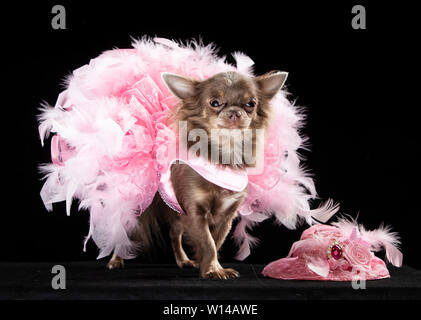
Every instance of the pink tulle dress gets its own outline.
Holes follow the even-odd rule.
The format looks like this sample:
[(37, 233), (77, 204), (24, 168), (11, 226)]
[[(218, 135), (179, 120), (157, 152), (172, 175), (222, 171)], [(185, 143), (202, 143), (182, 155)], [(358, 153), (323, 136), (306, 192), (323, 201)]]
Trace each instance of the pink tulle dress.
[[(39, 133), (42, 141), (52, 132), (51, 147), (52, 163), (42, 166), (46, 180), (40, 194), (47, 209), (52, 210), (52, 203), (66, 201), (66, 210), (69, 215), (72, 199), (79, 199), (79, 209), (88, 209), (90, 214), (90, 229), (86, 241), (91, 237), (100, 250), (98, 258), (111, 254), (113, 250), (121, 257), (127, 259), (136, 256), (135, 244), (129, 238), (137, 223), (137, 218), (150, 204), (156, 193), (160, 192), (167, 204), (177, 211), (181, 209), (174, 201), (175, 197), (171, 190), (168, 170), (172, 159), (168, 158), (169, 150), (176, 144), (177, 136), (167, 118), (168, 113), (178, 102), (161, 79), (161, 72), (169, 72), (193, 77), (202, 80), (221, 72), (236, 71), (251, 77), (253, 61), (244, 54), (235, 53), (236, 66), (227, 63), (225, 59), (217, 56), (213, 47), (194, 43), (183, 45), (163, 38), (151, 39), (145, 38), (134, 42), (132, 49), (116, 49), (105, 52), (85, 65), (77, 69), (68, 77), (66, 89), (60, 94), (54, 107), (44, 106), (40, 115)], [(257, 240), (247, 233), (247, 229), (273, 215), (278, 223), (293, 229), (301, 219), (311, 224), (314, 218), (324, 222), (339, 209), (329, 201), (319, 208), (310, 209), (310, 200), (317, 197), (313, 181), (300, 165), (299, 150), (304, 142), (298, 131), (302, 125), (302, 117), (298, 109), (289, 102), (284, 91), (280, 91), (271, 102), (273, 121), (265, 137), (264, 170), (258, 174), (206, 172), (206, 164), (190, 163), (209, 180), (232, 191), (248, 187), (248, 196), (238, 212), (239, 222), (234, 232), (234, 238), (239, 247), (237, 259), (242, 260), (250, 254), (250, 246)]]

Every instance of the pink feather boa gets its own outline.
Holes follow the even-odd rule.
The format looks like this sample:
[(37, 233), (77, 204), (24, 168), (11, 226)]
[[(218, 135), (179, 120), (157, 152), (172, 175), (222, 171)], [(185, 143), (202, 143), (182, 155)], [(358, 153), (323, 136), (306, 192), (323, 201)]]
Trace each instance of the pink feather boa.
[[(137, 224), (137, 218), (150, 204), (158, 188), (159, 176), (166, 166), (165, 155), (175, 142), (176, 137), (166, 120), (167, 113), (178, 102), (161, 80), (161, 72), (171, 72), (204, 80), (219, 72), (236, 71), (251, 77), (253, 61), (242, 53), (235, 53), (236, 67), (217, 56), (212, 45), (204, 46), (194, 42), (188, 45), (182, 45), (166, 39), (144, 39), (133, 42), (133, 49), (118, 49), (107, 51), (72, 73), (67, 82), (67, 88), (59, 96), (55, 107), (43, 106), (40, 118), (39, 132), (42, 141), (52, 132), (52, 163), (42, 166), (46, 181), (41, 191), (41, 196), (47, 209), (52, 211), (52, 203), (66, 200), (67, 214), (70, 214), (72, 199), (76, 198), (80, 200), (79, 208), (90, 210), (90, 229), (87, 241), (91, 236), (100, 250), (98, 258), (110, 255), (114, 249), (121, 258), (133, 258), (136, 253), (136, 244), (128, 239)], [(240, 220), (234, 233), (234, 238), (240, 249), (237, 257), (240, 261), (250, 254), (250, 246), (257, 241), (247, 233), (247, 229), (273, 215), (277, 222), (293, 229), (301, 219), (311, 224), (314, 218), (325, 221), (339, 209), (331, 200), (311, 211), (309, 201), (317, 197), (313, 181), (301, 167), (298, 149), (302, 147), (303, 139), (298, 133), (302, 123), (302, 117), (298, 109), (289, 102), (284, 91), (280, 91), (272, 101), (273, 123), (266, 138), (264, 172), (258, 175), (249, 176), (249, 191), (245, 202), (239, 211)]]

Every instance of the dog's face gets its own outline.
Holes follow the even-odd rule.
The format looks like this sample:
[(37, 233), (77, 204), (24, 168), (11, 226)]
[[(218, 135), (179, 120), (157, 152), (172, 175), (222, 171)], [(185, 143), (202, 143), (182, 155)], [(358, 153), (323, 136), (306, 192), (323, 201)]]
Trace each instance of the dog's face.
[(233, 72), (227, 72), (218, 74), (211, 78), (202, 82), (197, 86), (198, 94), (198, 104), (201, 110), (200, 115), (202, 119), (201, 123), (205, 122), (212, 129), (220, 128), (233, 129), (244, 129), (249, 128), (254, 119), (257, 118), (258, 92), (256, 84), (250, 79)]
[[(195, 129), (203, 129), (209, 138), (206, 145), (208, 159), (214, 154), (218, 155), (210, 160), (218, 163), (229, 164), (235, 167), (241, 167), (247, 164), (251, 166), (255, 164), (254, 160), (250, 161), (245, 159), (246, 155), (243, 151), (246, 139), (250, 140), (251, 154), (256, 155), (256, 137), (258, 129), (267, 129), (270, 118), (270, 101), (283, 85), (287, 76), (284, 72), (273, 71), (258, 77), (247, 77), (236, 72), (226, 72), (217, 74), (203, 81), (168, 73), (163, 73), (162, 77), (168, 88), (182, 101), (175, 109), (174, 121), (186, 121), (188, 133)], [(190, 149), (195, 142), (189, 139), (186, 147)], [(251, 135), (245, 135), (245, 129), (251, 129)], [(219, 135), (215, 135), (215, 131), (219, 131)], [(226, 139), (221, 141), (220, 136)]]
[(200, 128), (205, 129), (209, 134), (211, 129), (258, 129), (266, 127), (270, 114), (269, 102), (282, 86), (288, 73), (273, 71), (262, 76), (249, 78), (236, 72), (226, 72), (217, 74), (203, 81), (168, 73), (163, 73), (163, 80), (171, 91), (180, 99), (182, 103), (177, 111), (177, 118), (188, 122), (189, 129), (196, 128)]

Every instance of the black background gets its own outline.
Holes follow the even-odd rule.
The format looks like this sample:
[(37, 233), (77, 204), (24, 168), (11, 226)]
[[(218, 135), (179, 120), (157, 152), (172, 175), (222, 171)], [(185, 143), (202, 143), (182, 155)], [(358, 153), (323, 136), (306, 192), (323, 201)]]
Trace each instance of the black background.
[[(6, 54), (3, 59), (2, 130), (3, 193), (1, 219), (1, 261), (51, 261), (94, 260), (97, 254), (96, 247), (91, 242), (86, 253), (82, 253), (82, 241), (88, 230), (88, 212), (78, 212), (75, 204), (70, 217), (66, 216), (63, 204), (55, 205), (53, 214), (46, 211), (39, 196), (42, 183), (37, 168), (39, 164), (49, 161), (49, 144), (42, 149), (38, 136), (36, 117), (42, 99), (53, 104), (61, 90), (63, 77), (107, 49), (130, 47), (132, 37), (147, 35), (184, 40), (201, 37), (205, 43), (214, 42), (232, 63), (230, 52), (243, 51), (254, 60), (256, 74), (276, 69), (289, 71), (288, 88), (298, 105), (307, 107), (307, 124), (302, 133), (310, 137), (311, 151), (302, 153), (307, 157), (306, 163), (314, 174), (318, 192), (322, 200), (331, 197), (341, 203), (342, 211), (355, 217), (369, 229), (377, 227), (381, 222), (392, 225), (401, 235), (405, 264), (421, 268), (420, 250), (419, 169), (418, 149), (420, 144), (418, 116), (419, 68), (419, 49), (415, 47), (419, 37), (414, 9), (401, 2), (392, 4), (356, 1), (314, 2), (287, 1), (267, 2), (219, 2), (197, 1), (193, 4), (137, 1), (133, 2), (71, 3), (43, 1), (43, 4), (30, 5), (22, 3), (2, 7), (2, 52)], [(252, 253), (246, 262), (265, 263), (286, 256), (293, 241), (297, 241), (306, 225), (294, 230), (273, 226), (268, 220), (255, 229), (254, 233), (260, 237), (261, 243)], [(351, 7), (356, 4), (364, 4), (367, 11), (367, 30), (354, 30), (351, 26)], [(68, 23), (66, 30), (53, 30), (51, 26), (51, 8), (56, 4), (64, 4)], [(222, 250), (223, 261), (230, 261), (236, 250), (229, 239)]]

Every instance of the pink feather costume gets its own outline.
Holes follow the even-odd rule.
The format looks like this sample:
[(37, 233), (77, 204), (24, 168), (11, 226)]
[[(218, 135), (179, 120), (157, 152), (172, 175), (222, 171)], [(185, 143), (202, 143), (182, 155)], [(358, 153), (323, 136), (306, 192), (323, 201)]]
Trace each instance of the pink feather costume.
[[(50, 133), (54, 133), (51, 143), (52, 163), (42, 166), (46, 181), (41, 191), (41, 197), (47, 209), (52, 211), (52, 203), (66, 200), (66, 209), (69, 216), (72, 199), (77, 198), (80, 202), (79, 209), (90, 209), (90, 229), (86, 241), (92, 237), (100, 251), (98, 259), (111, 254), (113, 250), (122, 258), (133, 258), (136, 254), (136, 244), (128, 239), (137, 224), (137, 218), (150, 204), (159, 188), (161, 177), (169, 167), (168, 151), (176, 142), (176, 135), (167, 121), (167, 112), (176, 105), (177, 100), (166, 87), (161, 78), (161, 72), (169, 72), (193, 77), (202, 80), (221, 72), (236, 71), (251, 77), (253, 61), (242, 53), (235, 53), (236, 67), (225, 62), (225, 58), (216, 55), (213, 47), (198, 44), (182, 45), (169, 40), (159, 38), (152, 40), (146, 38), (133, 42), (133, 49), (118, 49), (107, 51), (72, 73), (67, 80), (67, 88), (60, 94), (54, 107), (44, 106), (40, 118), (39, 132), (42, 142)], [(293, 229), (301, 219), (312, 225), (313, 218), (326, 222), (339, 208), (329, 200), (319, 208), (310, 210), (309, 200), (317, 198), (314, 182), (301, 167), (297, 150), (302, 147), (303, 139), (298, 132), (302, 124), (302, 118), (298, 110), (287, 100), (285, 91), (280, 91), (271, 102), (273, 113), (273, 122), (265, 138), (264, 159), (264, 170), (261, 174), (248, 176), (248, 196), (239, 211), (239, 221), (233, 235), (239, 247), (237, 259), (242, 260), (250, 254), (250, 247), (258, 240), (247, 233), (247, 229), (273, 215), (277, 222)]]

